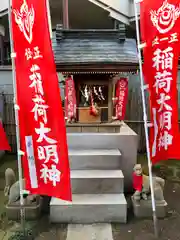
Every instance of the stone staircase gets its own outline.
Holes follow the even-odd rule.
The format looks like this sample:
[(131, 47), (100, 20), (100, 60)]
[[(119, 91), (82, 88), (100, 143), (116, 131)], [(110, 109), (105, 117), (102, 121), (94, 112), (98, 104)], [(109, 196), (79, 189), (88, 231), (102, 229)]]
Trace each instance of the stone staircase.
[(121, 157), (121, 153), (116, 149), (107, 150), (105, 149), (70, 150), (69, 152), (70, 158), (71, 176), (73, 199), (72, 203), (53, 198), (50, 204), (50, 216), (51, 222), (63, 222), (82, 223), (105, 222), (126, 222), (127, 208), (127, 204), (124, 195), (124, 177), (122, 171), (116, 169), (119, 169)]
[(61, 199), (52, 198), (50, 204), (50, 221), (53, 223), (77, 223), (84, 224), (110, 222), (115, 222), (126, 223), (127, 219), (127, 203), (124, 194), (124, 185), (127, 190), (130, 185), (133, 167), (136, 162), (137, 152), (137, 136), (127, 125), (123, 125), (119, 133), (68, 133), (68, 142), (71, 173), (71, 178), (73, 198), (72, 203), (60, 200)]

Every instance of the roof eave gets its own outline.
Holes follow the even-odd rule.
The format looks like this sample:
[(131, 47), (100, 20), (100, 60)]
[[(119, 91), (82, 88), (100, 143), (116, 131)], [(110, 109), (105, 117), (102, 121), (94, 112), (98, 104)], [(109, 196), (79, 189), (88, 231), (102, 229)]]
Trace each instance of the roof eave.
[(58, 72), (95, 72), (99, 73), (118, 72), (136, 72), (138, 68), (138, 63), (56, 63), (56, 67)]

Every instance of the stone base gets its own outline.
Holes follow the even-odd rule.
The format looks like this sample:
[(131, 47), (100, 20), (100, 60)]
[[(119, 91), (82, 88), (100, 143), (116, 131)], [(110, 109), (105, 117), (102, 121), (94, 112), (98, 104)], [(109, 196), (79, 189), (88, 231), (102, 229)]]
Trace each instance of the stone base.
[[(148, 201), (142, 200), (140, 202), (136, 202), (132, 196), (133, 213), (134, 212), (135, 217), (140, 218), (148, 218), (152, 217), (152, 205), (151, 200), (146, 200)], [(156, 213), (158, 218), (162, 218), (166, 217), (167, 211), (167, 202), (165, 201), (156, 201)]]
[[(41, 213), (42, 205), (42, 198), (38, 203), (34, 203), (31, 205), (26, 205), (24, 206), (25, 210), (25, 220), (35, 220), (39, 218)], [(6, 213), (9, 220), (17, 221), (20, 220), (20, 209), (21, 209), (19, 204), (7, 204), (6, 207)]]

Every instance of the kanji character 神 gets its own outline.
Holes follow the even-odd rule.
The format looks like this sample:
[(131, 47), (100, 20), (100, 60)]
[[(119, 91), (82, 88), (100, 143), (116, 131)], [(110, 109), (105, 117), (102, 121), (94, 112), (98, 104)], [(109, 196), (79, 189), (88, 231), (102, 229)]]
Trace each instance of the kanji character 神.
[(41, 174), (40, 178), (43, 179), (45, 184), (47, 184), (49, 179), (50, 182), (52, 182), (53, 186), (56, 187), (57, 183), (61, 182), (60, 181), (61, 173), (56, 167), (56, 165), (51, 165), (51, 169), (50, 169), (44, 164), (43, 163), (43, 168), (40, 170)]
[(159, 139), (159, 143), (158, 145), (159, 147), (159, 151), (161, 148), (165, 148), (163, 149), (167, 150), (169, 145), (172, 145), (173, 136), (171, 135), (166, 131), (165, 130), (163, 135), (162, 132)]

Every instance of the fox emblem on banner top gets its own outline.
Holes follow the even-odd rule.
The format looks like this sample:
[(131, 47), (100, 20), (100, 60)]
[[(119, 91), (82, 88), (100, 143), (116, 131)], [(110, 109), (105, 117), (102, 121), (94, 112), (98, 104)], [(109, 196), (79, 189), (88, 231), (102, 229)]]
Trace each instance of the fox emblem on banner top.
[(151, 16), (151, 20), (153, 24), (159, 32), (163, 34), (169, 32), (174, 26), (176, 21), (180, 16), (180, 3), (178, 8), (173, 4), (169, 4), (167, 0), (166, 0), (162, 3), (164, 4), (156, 11), (157, 10), (153, 10), (150, 12)]
[(35, 18), (35, 12), (33, 6), (32, 6), (29, 8), (27, 3), (26, 0), (24, 0), (23, 4), (21, 5), (20, 10), (14, 9), (13, 8), (14, 17), (15, 15), (15, 20), (18, 25), (20, 30), (24, 35), (24, 36), (29, 43), (31, 43), (33, 39), (33, 29)]

